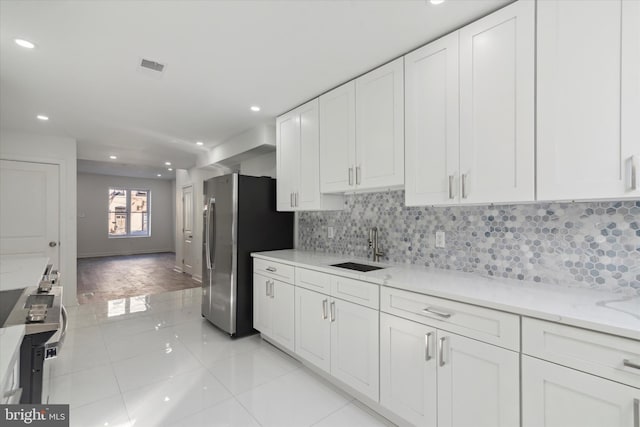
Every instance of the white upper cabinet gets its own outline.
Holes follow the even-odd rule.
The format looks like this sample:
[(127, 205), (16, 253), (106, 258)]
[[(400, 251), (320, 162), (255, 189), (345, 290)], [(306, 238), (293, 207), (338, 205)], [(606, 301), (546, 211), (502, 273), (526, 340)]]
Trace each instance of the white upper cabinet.
[(277, 118), (276, 127), (277, 171), (277, 210), (282, 211), (309, 210), (334, 210), (343, 208), (343, 200), (340, 196), (320, 194), (319, 167), (319, 135), (318, 112), (318, 98), (307, 103)]
[(406, 105), (405, 202), (407, 206), (493, 203), (527, 201), (534, 201), (535, 162), (534, 134), (534, 1), (521, 0), (405, 56)]
[(403, 59), (399, 58), (364, 75), (356, 80), (356, 178), (356, 186), (360, 189), (367, 189), (400, 186), (404, 185), (404, 74)]
[(325, 94), (320, 97), (320, 185), (322, 193), (328, 193), (400, 187), (404, 184), (404, 113), (403, 60), (399, 59), (376, 69)]
[(458, 71), (458, 31), (415, 51), (405, 56), (406, 113), (405, 122), (405, 166), (406, 170), (405, 191), (405, 202), (407, 206), (457, 203), (459, 199), (459, 130)]
[(537, 110), (538, 200), (616, 198), (639, 197), (640, 125), (640, 1), (605, 0), (582, 2), (564, 0), (546, 0), (538, 2), (537, 53)]
[(320, 116), (320, 165), (321, 193), (342, 192), (352, 189), (355, 182), (356, 144), (355, 121), (355, 82), (351, 81), (321, 96), (319, 100)]
[(295, 110), (278, 118), (276, 123), (277, 157), (277, 209), (280, 211), (286, 211), (293, 210), (293, 199), (294, 189), (299, 180), (300, 134), (299, 114)]
[(525, 201), (534, 201), (534, 38), (534, 28), (535, 2), (528, 0), (521, 0), (497, 11), (461, 29), (459, 33), (460, 57), (460, 194), (462, 203), (491, 203)]

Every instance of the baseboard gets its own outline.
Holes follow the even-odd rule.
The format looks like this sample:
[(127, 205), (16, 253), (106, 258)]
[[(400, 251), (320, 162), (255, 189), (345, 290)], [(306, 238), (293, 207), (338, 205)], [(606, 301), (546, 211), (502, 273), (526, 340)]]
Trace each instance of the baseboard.
[(173, 271), (177, 272), (178, 273), (182, 273), (183, 271), (181, 267), (176, 265), (175, 265), (173, 269)]
[(77, 257), (78, 259), (83, 258), (106, 257), (111, 256), (118, 256), (137, 255), (157, 253), (175, 253), (172, 247), (171, 249), (160, 249), (150, 250), (128, 251), (123, 251), (105, 252), (85, 254), (78, 254)]

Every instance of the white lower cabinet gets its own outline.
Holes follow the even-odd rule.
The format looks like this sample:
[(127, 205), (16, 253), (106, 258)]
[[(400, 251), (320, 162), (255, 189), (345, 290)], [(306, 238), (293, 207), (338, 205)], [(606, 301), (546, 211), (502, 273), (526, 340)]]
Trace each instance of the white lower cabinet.
[(253, 291), (254, 289), (254, 304), (253, 308), (254, 328), (259, 331), (265, 336), (280, 344), (287, 349), (293, 351), (294, 347), (294, 286), (280, 281), (256, 274), (254, 274)]
[(380, 317), (380, 403), (404, 419), (417, 426), (436, 426), (437, 420), (437, 388), (436, 384), (437, 362), (435, 355), (436, 329), (431, 327), (390, 315), (381, 312)]
[(336, 378), (375, 401), (379, 401), (378, 348), (378, 311), (305, 289), (296, 286), (295, 291), (295, 337), (295, 352), (301, 357), (329, 373)]
[(640, 422), (640, 389), (635, 388), (525, 355), (522, 359), (523, 404), (523, 427), (637, 427)]
[(640, 341), (560, 324), (524, 317), (522, 324), (522, 401), (523, 427), (594, 427), (599, 426), (640, 427)]
[(326, 295), (296, 287), (295, 292), (295, 353), (327, 372), (330, 372), (330, 356), (331, 334), (329, 319), (329, 302), (330, 298)]
[(381, 404), (409, 422), (418, 426), (458, 427), (469, 426), (519, 426), (519, 353), (394, 316), (380, 313), (381, 334), (380, 345)]

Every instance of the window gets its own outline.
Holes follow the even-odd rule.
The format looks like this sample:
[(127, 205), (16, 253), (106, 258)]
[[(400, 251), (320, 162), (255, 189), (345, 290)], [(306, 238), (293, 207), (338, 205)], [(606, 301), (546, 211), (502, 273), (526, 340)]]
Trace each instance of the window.
[(149, 224), (150, 206), (150, 190), (144, 190), (109, 188), (108, 229), (109, 237), (129, 237), (150, 236)]

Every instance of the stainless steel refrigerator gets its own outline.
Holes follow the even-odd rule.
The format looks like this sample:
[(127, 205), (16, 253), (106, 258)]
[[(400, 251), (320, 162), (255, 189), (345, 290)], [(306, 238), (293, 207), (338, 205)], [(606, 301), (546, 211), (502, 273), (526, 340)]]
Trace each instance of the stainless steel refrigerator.
[(216, 326), (232, 336), (241, 336), (253, 333), (253, 264), (250, 256), (251, 252), (267, 250), (288, 249), (293, 247), (293, 212), (276, 212), (276, 181), (268, 177), (254, 177), (232, 174), (210, 179), (204, 182), (203, 239), (202, 315)]

